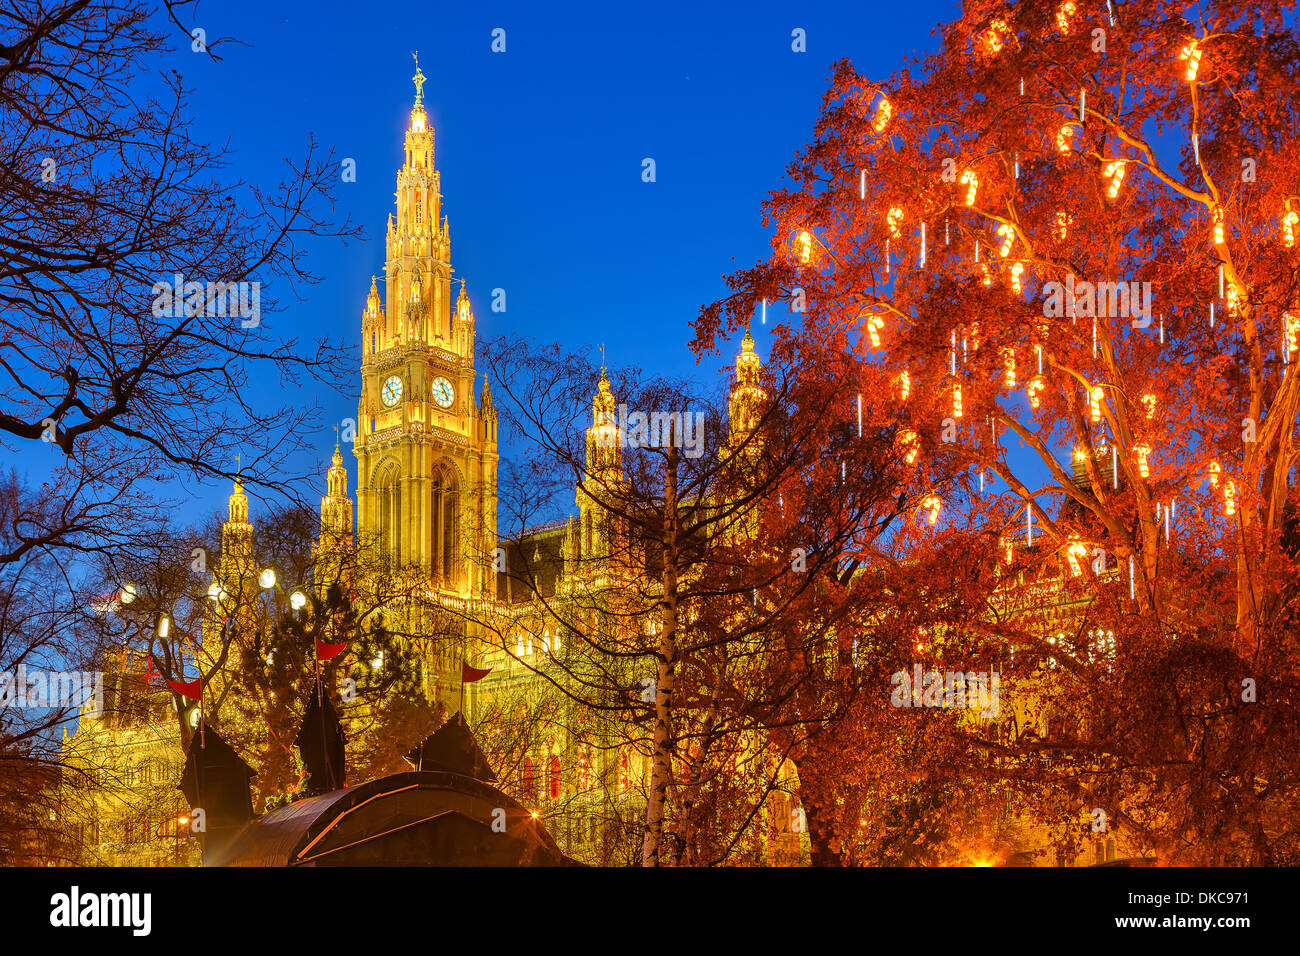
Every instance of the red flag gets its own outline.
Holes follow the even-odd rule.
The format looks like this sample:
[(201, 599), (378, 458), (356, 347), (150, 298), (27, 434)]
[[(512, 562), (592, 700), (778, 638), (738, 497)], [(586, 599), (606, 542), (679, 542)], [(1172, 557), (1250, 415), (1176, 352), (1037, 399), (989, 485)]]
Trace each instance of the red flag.
[(200, 678), (190, 682), (185, 682), (173, 681), (164, 677), (165, 682), (177, 693), (191, 700), (201, 700), (202, 679)]
[(471, 683), (476, 682), (487, 676), (492, 668), (480, 669), (470, 666), (467, 662), (463, 661), (462, 668), (462, 683)]
[(341, 654), (347, 648), (347, 642), (336, 644), (329, 644), (317, 638), (315, 640), (316, 653), (319, 661), (327, 661)]

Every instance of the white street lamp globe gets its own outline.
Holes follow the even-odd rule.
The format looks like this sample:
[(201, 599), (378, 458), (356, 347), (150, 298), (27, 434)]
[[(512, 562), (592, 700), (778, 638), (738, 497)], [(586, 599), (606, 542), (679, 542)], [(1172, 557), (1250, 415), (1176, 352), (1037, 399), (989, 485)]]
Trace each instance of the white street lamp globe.
[(262, 589), (268, 590), (274, 587), (276, 583), (276, 575), (274, 569), (268, 568), (261, 571), (259, 578), (259, 584)]
[(300, 591), (294, 591), (290, 597), (290, 605), (293, 610), (301, 610), (307, 604), (307, 597)]
[(137, 593), (137, 588), (132, 584), (124, 584), (120, 592), (119, 599), (122, 604), (128, 604), (135, 600)]

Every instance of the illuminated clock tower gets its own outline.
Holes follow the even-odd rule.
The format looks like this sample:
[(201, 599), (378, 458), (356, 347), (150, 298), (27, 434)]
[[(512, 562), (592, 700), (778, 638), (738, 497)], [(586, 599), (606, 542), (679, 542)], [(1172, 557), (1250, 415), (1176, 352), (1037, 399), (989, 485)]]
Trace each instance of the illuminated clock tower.
[(355, 451), (358, 461), (358, 540), (386, 569), (423, 572), (440, 591), (463, 597), (484, 597), (493, 588), (492, 557), (496, 542), (497, 417), (485, 377), (479, 399), (475, 398), (474, 316), (463, 283), (453, 304), (449, 225), (441, 210), (440, 173), (434, 168), (434, 138), (422, 100), (423, 75), (417, 65), (415, 102), (405, 140), (405, 161), (397, 173), (396, 211), (388, 217), (383, 298), (374, 278), (362, 314), (362, 381)]

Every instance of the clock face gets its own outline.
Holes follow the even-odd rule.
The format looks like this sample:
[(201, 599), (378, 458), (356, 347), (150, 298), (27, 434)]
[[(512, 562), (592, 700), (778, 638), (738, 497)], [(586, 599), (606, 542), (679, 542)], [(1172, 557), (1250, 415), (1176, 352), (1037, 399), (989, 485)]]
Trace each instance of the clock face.
[(452, 405), (455, 396), (454, 389), (451, 383), (447, 378), (439, 376), (432, 381), (432, 392), (434, 400), (439, 407), (446, 409)]
[(383, 384), (381, 390), (381, 400), (385, 406), (390, 407), (394, 406), (401, 399), (403, 388), (403, 383), (400, 376), (395, 375), (388, 378)]

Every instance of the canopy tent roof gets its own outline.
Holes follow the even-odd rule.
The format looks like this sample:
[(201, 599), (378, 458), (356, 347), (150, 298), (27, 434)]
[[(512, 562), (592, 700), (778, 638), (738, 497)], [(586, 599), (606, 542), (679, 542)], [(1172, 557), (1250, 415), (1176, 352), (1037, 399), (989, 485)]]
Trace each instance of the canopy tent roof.
[(225, 846), (216, 846), (204, 865), (249, 866), (342, 866), (576, 865), (564, 855), (536, 815), (492, 785), (496, 778), (460, 714), (455, 715), (407, 756), (417, 769), (302, 799), (249, 822)]

